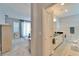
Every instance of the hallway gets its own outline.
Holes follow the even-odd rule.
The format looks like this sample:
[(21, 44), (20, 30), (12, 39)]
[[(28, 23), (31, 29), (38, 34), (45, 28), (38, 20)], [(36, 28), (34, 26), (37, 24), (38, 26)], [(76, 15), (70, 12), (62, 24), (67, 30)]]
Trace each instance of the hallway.
[(31, 56), (28, 50), (29, 46), (28, 40), (26, 39), (20, 38), (22, 39), (17, 39), (13, 41), (13, 47), (11, 51), (4, 54), (2, 55), (5, 56)]

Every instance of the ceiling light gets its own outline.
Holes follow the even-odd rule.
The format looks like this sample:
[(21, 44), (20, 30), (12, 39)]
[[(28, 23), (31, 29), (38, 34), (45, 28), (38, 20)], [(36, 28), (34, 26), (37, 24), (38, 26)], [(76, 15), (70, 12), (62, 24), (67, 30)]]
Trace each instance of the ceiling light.
[(55, 19), (54, 17), (53, 22), (56, 22), (56, 18)]
[(64, 5), (64, 3), (59, 4), (62, 5)]

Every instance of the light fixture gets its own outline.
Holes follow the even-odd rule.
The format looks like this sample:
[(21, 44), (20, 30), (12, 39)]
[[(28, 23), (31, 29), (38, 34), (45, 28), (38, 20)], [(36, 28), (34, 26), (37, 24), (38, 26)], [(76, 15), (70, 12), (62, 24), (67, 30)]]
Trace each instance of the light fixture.
[(67, 8), (66, 10), (65, 8), (65, 12), (68, 12)]
[(59, 4), (62, 5), (64, 5), (64, 3)]
[(53, 22), (56, 22), (56, 18), (55, 19), (54, 17)]

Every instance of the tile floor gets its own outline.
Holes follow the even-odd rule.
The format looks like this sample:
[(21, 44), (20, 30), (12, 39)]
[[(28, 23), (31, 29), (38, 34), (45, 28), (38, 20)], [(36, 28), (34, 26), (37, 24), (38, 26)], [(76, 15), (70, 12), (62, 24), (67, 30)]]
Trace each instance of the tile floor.
[(57, 47), (57, 51), (56, 49), (53, 55), (54, 56), (79, 56), (79, 51), (73, 50), (71, 48), (72, 42), (64, 41), (66, 42), (62, 42), (64, 43), (58, 48)]
[[(29, 44), (28, 46), (29, 43), (27, 39), (18, 39), (13, 41), (13, 46), (12, 50), (8, 52), (3, 54), (3, 56), (31, 56), (31, 55), (28, 50)], [(53, 55), (51, 56), (79, 56), (79, 52), (71, 49), (71, 42), (65, 41), (64, 41), (62, 45), (56, 49)]]
[(29, 44), (28, 46), (29, 43), (27, 39), (24, 39), (23, 38), (19, 39), (13, 40), (13, 45), (12, 50), (3, 54), (3, 56), (31, 56), (31, 55), (28, 50)]

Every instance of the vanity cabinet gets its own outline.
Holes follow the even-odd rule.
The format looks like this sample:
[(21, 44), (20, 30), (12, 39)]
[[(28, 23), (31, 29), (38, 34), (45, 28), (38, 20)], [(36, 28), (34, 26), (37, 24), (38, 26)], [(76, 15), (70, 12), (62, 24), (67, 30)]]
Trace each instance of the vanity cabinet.
[(0, 25), (0, 49), (2, 53), (4, 53), (11, 50), (11, 46), (12, 34), (11, 25), (5, 24), (7, 25)]
[(57, 36), (52, 39), (52, 43), (53, 49), (54, 50), (57, 48), (63, 43), (64, 39), (63, 34), (61, 34)]

